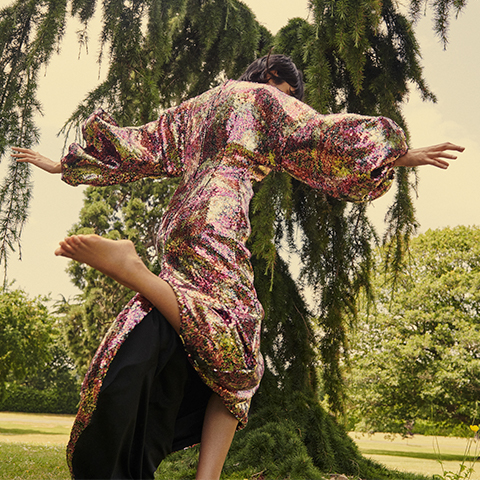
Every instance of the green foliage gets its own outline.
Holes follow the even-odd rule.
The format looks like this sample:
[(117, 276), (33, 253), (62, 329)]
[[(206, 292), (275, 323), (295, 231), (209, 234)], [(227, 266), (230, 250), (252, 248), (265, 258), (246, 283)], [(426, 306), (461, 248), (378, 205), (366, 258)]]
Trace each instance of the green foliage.
[[(67, 133), (90, 115), (92, 111), (102, 105), (122, 124), (143, 124), (156, 118), (159, 110), (201, 93), (227, 78), (237, 78), (242, 72), (271, 41), (271, 34), (257, 22), (250, 9), (238, 0), (213, 0), (202, 2), (195, 0), (177, 0), (159, 1), (139, 0), (129, 5), (113, 0), (105, 0), (104, 7), (101, 59), (105, 48), (109, 48), (109, 71), (106, 80), (92, 91), (72, 115), (63, 130)], [(90, 19), (85, 13), (84, 18), (86, 25)]]
[[(275, 394), (268, 390), (272, 398), (268, 399), (264, 392), (262, 402), (257, 400), (258, 407), (254, 411), (251, 423), (251, 427), (247, 426), (245, 433), (247, 440), (261, 427), (261, 432), (268, 432), (275, 439), (279, 436), (273, 425), (278, 424), (281, 431), (286, 429), (292, 433), (294, 443), (296, 437), (301, 439), (315, 467), (324, 472), (334, 472), (348, 474), (359, 474), (358, 463), (363, 460), (355, 444), (335, 421), (318, 403), (317, 399), (313, 396), (309, 396), (299, 390), (286, 395), (279, 392)], [(276, 449), (283, 451), (281, 445), (276, 445)], [(252, 465), (259, 467), (263, 463), (257, 464)], [(235, 452), (235, 445), (231, 450)], [(298, 450), (302, 453), (303, 449)]]
[(446, 49), (448, 41), (448, 31), (452, 9), (456, 18), (467, 5), (467, 0), (410, 0), (410, 14), (414, 21), (418, 20), (422, 12), (426, 13), (429, 8), (433, 10), (434, 16), (434, 23), (433, 27), (435, 32), (440, 39)]
[[(339, 427), (318, 407), (316, 365), (313, 345), (319, 341), (324, 387), (333, 412), (342, 412), (344, 397), (341, 363), (348, 349), (348, 331), (356, 316), (356, 299), (362, 290), (370, 296), (371, 244), (375, 237), (363, 206), (349, 207), (284, 176), (275, 175), (258, 186), (252, 210), (252, 249), (256, 273), (256, 287), (266, 311), (263, 348), (268, 369), (256, 401), (265, 408), (262, 418), (273, 421), (299, 409), (297, 427), (309, 434), (300, 437), (312, 461), (301, 452), (300, 459), (289, 459), (289, 468), (326, 469), (336, 468), (354, 473), (353, 459), (360, 458)], [(145, 123), (156, 118), (159, 111), (199, 93), (229, 77), (236, 78), (255, 57), (267, 51), (274, 38), (257, 22), (249, 9), (239, 0), (140, 0), (132, 1), (104, 0), (100, 59), (108, 62), (108, 78), (85, 98), (64, 126), (65, 136), (100, 105), (108, 109), (121, 125)], [(393, 1), (311, 0), (312, 22), (294, 19), (273, 40), (282, 53), (290, 54), (306, 74), (308, 103), (323, 113), (346, 111), (389, 116), (405, 127), (400, 107), (413, 83), (426, 99), (434, 99), (422, 76), (418, 48), (411, 24)], [(7, 124), (6, 143), (29, 145), (36, 140), (32, 114), (38, 106), (34, 97), (38, 67), (48, 61), (63, 35), (67, 4), (66, 0), (20, 0), (0, 12), (0, 39), (1, 43), (4, 93), (0, 111)], [(132, 185), (87, 190), (85, 206), (72, 232), (94, 232), (113, 238), (127, 237), (134, 241), (143, 259), (154, 272), (157, 268), (154, 236), (172, 186), (168, 183), (147, 181)], [(65, 314), (64, 329), (69, 350), (77, 365), (84, 370), (102, 336), (131, 293), (91, 269), (73, 264), (69, 270), (75, 284), (84, 290), (78, 304), (57, 306)], [(19, 237), (28, 202), (28, 170), (14, 165), (9, 186), (0, 191), (1, 210), (7, 221), (0, 223), (0, 261), (6, 260), (6, 252), (13, 249)], [(405, 170), (399, 177), (398, 197), (391, 211), (387, 242), (392, 241), (394, 267), (400, 272), (415, 224), (410, 196), (410, 180)], [(284, 240), (294, 249), (299, 238), (303, 285), (313, 288), (317, 299), (313, 321), (286, 267), (277, 254)], [(88, 25), (97, 7), (95, 0), (72, 0), (70, 12), (85, 24), (79, 35), (83, 43), (88, 37)], [(271, 425), (258, 432), (259, 438), (282, 438), (295, 427), (286, 423), (276, 431)], [(371, 478), (396, 478), (381, 475), (373, 468)], [(368, 463), (363, 463), (361, 472), (368, 472)], [(12, 205), (12, 215), (3, 205)]]
[(41, 389), (14, 383), (8, 385), (5, 390), (4, 395), (0, 403), (0, 411), (16, 412), (39, 413), (74, 414), (78, 408), (79, 394), (79, 385), (74, 382), (70, 382), (67, 389), (65, 384), (60, 387), (53, 387)]
[(400, 271), (408, 265), (407, 256), (410, 246), (410, 240), (415, 233), (418, 226), (415, 216), (415, 211), (412, 196), (412, 190), (416, 191), (417, 186), (416, 181), (416, 172), (412, 172), (415, 177), (415, 182), (411, 183), (409, 178), (411, 175), (406, 167), (401, 167), (396, 169), (396, 179), (397, 189), (393, 203), (389, 208), (386, 216), (387, 228), (384, 235), (385, 259), (384, 271), (391, 276), (391, 285), (394, 290), (398, 279), (397, 276)]
[[(255, 479), (271, 480), (276, 479), (302, 479), (309, 480), (330, 478), (332, 474), (339, 473), (348, 475), (350, 479), (379, 480), (427, 480), (424, 476), (390, 470), (375, 462), (362, 457), (354, 443), (326, 412), (314, 401), (310, 401), (300, 393), (288, 409), (280, 399), (276, 409), (269, 407), (255, 413), (247, 427), (236, 434), (221, 477), (234, 480)], [(195, 478), (195, 474), (198, 457), (198, 448), (193, 448), (170, 455), (161, 465), (155, 476), (156, 479), (175, 480)]]
[(325, 198), (321, 192), (317, 192), (303, 185), (298, 184), (294, 196), (295, 200), (294, 217), (300, 227), (302, 244), (300, 255), (303, 262), (302, 276), (312, 288), (317, 300), (316, 325), (319, 332), (319, 350), (322, 361), (323, 380), (325, 391), (333, 411), (340, 413), (343, 409), (343, 380), (340, 365), (348, 346), (346, 332), (347, 327), (356, 318), (356, 299), (360, 291), (364, 291), (368, 294), (370, 290), (371, 244), (375, 234), (365, 213), (365, 206), (355, 206), (347, 210), (346, 203), (330, 198)]
[(258, 427), (247, 433), (236, 435), (232, 449), (224, 469), (226, 476), (231, 471), (250, 471), (248, 476), (261, 474), (265, 478), (289, 478), (322, 479), (323, 475), (314, 465), (302, 438), (293, 422), (284, 421), (280, 422), (274, 421)]
[(350, 398), (353, 409), (358, 412), (357, 421), (363, 419), (361, 426), (370, 431), (387, 431), (403, 433), (413, 428), (416, 420), (420, 419), (451, 426), (469, 424), (476, 418), (480, 372), (480, 299), (478, 289), (480, 282), (480, 229), (476, 227), (457, 227), (427, 232), (413, 240), (410, 253), (412, 266), (398, 277), (397, 290), (393, 293), (384, 285), (384, 275), (378, 274), (375, 283), (377, 299), (374, 312), (362, 309), (361, 320), (352, 342), (352, 369), (349, 379)]
[(0, 410), (53, 413), (72, 413), (78, 401), (78, 379), (75, 373), (75, 369), (63, 346), (63, 341), (54, 318), (49, 314), (42, 298), (29, 299), (22, 290), (9, 291), (5, 290), (0, 293)]
[(289, 221), (291, 214), (292, 204), (291, 200), (292, 190), (292, 179), (289, 175), (280, 173), (271, 173), (262, 182), (255, 185), (255, 194), (252, 201), (250, 218), (252, 231), (249, 241), (249, 247), (254, 256), (266, 263), (265, 270), (262, 275), (270, 273), (271, 287), (273, 283), (273, 278), (277, 256), (277, 251), (280, 247), (286, 232), (292, 246), (291, 238), (293, 237), (292, 225)]
[[(301, 35), (304, 42), (303, 61), (307, 82), (307, 102), (322, 113), (347, 111), (369, 115), (385, 115), (404, 125), (400, 106), (409, 90), (409, 81), (416, 85), (425, 99), (435, 99), (423, 79), (418, 45), (410, 22), (400, 11), (396, 2), (388, 1), (369, 0), (360, 4), (352, 0), (312, 0), (313, 28), (309, 29), (307, 36)], [(295, 44), (292, 49), (294, 53), (298, 48)]]
[(456, 423), (452, 423), (448, 421), (437, 421), (433, 418), (428, 420), (416, 419), (412, 429), (412, 434), (417, 434), (427, 436), (441, 436), (463, 438), (470, 438), (472, 433), (468, 425)]
[(279, 257), (275, 267), (273, 281), (270, 288), (269, 275), (264, 273), (266, 265), (264, 261), (254, 258), (254, 267), (257, 292), (265, 311), (265, 317), (262, 328), (262, 352), (266, 361), (266, 370), (259, 390), (253, 399), (253, 413), (264, 404), (272, 405), (281, 399), (288, 399), (298, 391), (311, 395), (316, 392), (317, 382), (315, 353), (312, 347), (314, 336), (311, 319), (296, 285), (290, 276), (287, 265)]
[(0, 411), (43, 413), (53, 413), (72, 414), (76, 412), (79, 399), (80, 379), (76, 372), (76, 369), (64, 346), (64, 340), (56, 324), (49, 340), (49, 344), (46, 348), (49, 354), (49, 361), (41, 365), (33, 372), (21, 379), (16, 379), (9, 375), (3, 397), (0, 401)]
[(256, 478), (256, 474), (268, 478), (322, 478), (320, 472), (334, 472), (376, 479), (404, 478), (362, 457), (354, 443), (332, 417), (320, 406), (317, 394), (318, 386), (317, 370), (318, 364), (313, 346), (318, 340), (315, 333), (314, 324), (295, 283), (291, 278), (287, 266), (281, 257), (277, 257), (272, 279), (266, 268), (268, 262), (253, 256), (257, 292), (265, 310), (262, 334), (262, 352), (266, 361), (266, 370), (258, 392), (253, 398), (251, 419), (246, 429), (236, 435), (225, 469), (227, 477), (235, 472), (246, 477), (236, 476), (231, 478)]
[[(107, 79), (92, 92), (72, 115), (63, 130), (66, 134), (100, 105), (108, 108), (121, 124), (139, 124), (154, 119), (160, 110), (203, 91), (228, 77), (236, 78), (254, 58), (267, 50), (273, 39), (267, 30), (260, 26), (249, 9), (238, 0), (183, 0), (119, 2), (115, 0), (104, 0), (100, 58), (109, 62)], [(411, 25), (394, 2), (373, 0), (366, 2), (320, 0), (311, 2), (312, 23), (295, 18), (276, 36), (275, 43), (304, 69), (307, 82), (307, 101), (321, 112), (355, 111), (359, 113), (388, 116), (404, 125), (400, 110), (410, 82), (417, 86), (425, 98), (434, 98), (423, 80), (419, 59), (419, 51)], [(32, 114), (39, 108), (34, 97), (38, 68), (46, 63), (58, 48), (64, 32), (68, 3), (64, 0), (16, 1), (0, 12), (0, 29), (3, 93), (0, 107), (4, 120), (6, 144), (30, 145), (36, 140)], [(347, 346), (345, 328), (355, 315), (354, 299), (360, 288), (368, 288), (369, 251), (365, 246), (372, 234), (367, 227), (361, 251), (357, 250), (354, 267), (350, 268), (351, 253), (348, 223), (352, 218), (346, 206), (317, 200), (316, 206), (330, 217), (310, 238), (301, 231), (305, 243), (330, 246), (325, 249), (325, 266), (343, 273), (339, 276), (315, 273), (309, 249), (302, 249), (304, 279), (322, 295), (316, 314), (325, 335), (321, 350), (325, 366), (325, 382), (333, 410), (341, 410), (343, 394), (339, 363)], [(6, 265), (7, 252), (14, 249), (26, 217), (30, 190), (27, 167), (14, 164), (0, 195), (2, 205), (0, 221), (0, 260)], [(307, 194), (297, 187), (291, 194), (297, 195), (270, 212), (270, 218), (259, 216), (254, 235), (270, 272), (275, 262), (276, 246), (286, 224), (291, 235), (294, 224), (314, 224), (315, 218), (308, 219), (306, 213), (295, 208)], [(393, 240), (395, 267), (400, 269), (414, 224), (411, 205), (408, 201), (409, 180), (405, 172), (400, 177), (399, 192), (404, 192), (392, 211), (391, 224), (386, 241)], [(129, 296), (106, 280), (90, 279), (91, 297), (89, 316), (100, 315), (99, 328), (86, 335), (86, 347), (79, 350), (75, 358), (86, 357), (107, 327), (106, 317), (116, 313), (116, 309), (99, 307), (98, 301), (108, 289), (107, 297), (116, 303)], [(81, 42), (87, 42), (89, 24), (97, 7), (93, 0), (72, 0), (70, 14), (79, 18), (85, 27), (78, 34)], [(448, 2), (434, 2), (434, 9), (443, 18), (449, 14), (452, 4)], [(75, 325), (92, 325), (78, 309), (73, 316)], [(354, 212), (359, 224), (367, 225), (365, 209)], [(290, 208), (287, 204), (293, 205), (292, 221), (276, 220)], [(412, 1), (412, 16), (418, 15), (420, 2)], [(280, 197), (267, 186), (272, 205)], [(458, 12), (465, 2), (452, 2)], [(335, 261), (329, 262), (328, 256), (334, 249)], [(80, 333), (78, 328), (73, 328), (69, 337)], [(313, 218), (318, 214), (312, 209), (307, 209)], [(142, 210), (139, 202), (131, 208)], [(259, 232), (264, 225), (270, 227), (265, 231)], [(347, 302), (339, 301), (343, 294)]]
[(47, 309), (41, 302), (41, 298), (29, 299), (24, 291), (18, 290), (9, 291), (3, 290), (0, 294), (0, 389), (4, 386), (5, 382), (10, 378), (22, 380), (29, 375), (33, 374), (52, 358), (48, 347), (52, 330), (53, 319), (48, 313)]
[[(435, 100), (422, 75), (419, 49), (411, 24), (395, 2), (372, 0), (359, 3), (352, 0), (330, 1), (311, 1), (312, 23), (295, 18), (277, 34), (275, 43), (294, 59), (304, 71), (306, 79), (306, 102), (322, 113), (353, 112), (368, 115), (382, 115), (392, 118), (405, 128), (401, 107), (412, 85), (418, 88), (424, 99)], [(370, 287), (371, 245), (376, 236), (368, 220), (365, 208), (361, 206), (347, 207), (346, 203), (331, 199), (295, 181), (291, 194), (290, 232), (298, 228), (301, 243), (302, 277), (304, 284), (314, 290), (317, 302), (315, 312), (318, 328), (322, 333), (319, 350), (323, 363), (323, 381), (332, 412), (343, 412), (344, 394), (341, 364), (348, 350), (347, 329), (356, 318), (356, 299), (363, 289), (369, 296)], [(403, 169), (397, 176), (397, 190), (395, 200), (387, 216), (388, 226), (384, 240), (388, 247), (388, 264), (392, 269), (394, 276), (404, 268), (410, 239), (416, 228), (411, 190), (416, 184), (410, 178), (412, 169)]]
[[(34, 116), (40, 112), (40, 106), (36, 97), (38, 70), (47, 63), (62, 37), (64, 30), (66, 1), (52, 0), (29, 0), (16, 2), (0, 10), (0, 160), (7, 152), (8, 147), (14, 145), (30, 146), (38, 142), (38, 130), (35, 125)], [(27, 217), (28, 206), (31, 197), (30, 168), (25, 164), (21, 165), (12, 161), (0, 186), (0, 261), (4, 266), (4, 289), (6, 285), (6, 275), (7, 259), (10, 252), (20, 247), (20, 236)]]
[(8, 172), (0, 188), (0, 263), (3, 262), (4, 269), (3, 282), (3, 288), (7, 287), (7, 262), (9, 253), (18, 249), (21, 253), (20, 238), (27, 216), (27, 212), (31, 196), (30, 167), (26, 164), (9, 163)]

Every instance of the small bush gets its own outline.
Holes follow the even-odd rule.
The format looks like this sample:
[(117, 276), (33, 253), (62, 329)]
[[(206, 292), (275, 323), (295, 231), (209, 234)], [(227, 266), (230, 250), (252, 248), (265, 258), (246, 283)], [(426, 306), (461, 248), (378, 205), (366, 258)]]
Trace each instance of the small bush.
[(411, 433), (432, 436), (446, 436), (455, 437), (470, 438), (472, 434), (469, 425), (463, 424), (444, 422), (435, 423), (427, 420), (417, 420)]

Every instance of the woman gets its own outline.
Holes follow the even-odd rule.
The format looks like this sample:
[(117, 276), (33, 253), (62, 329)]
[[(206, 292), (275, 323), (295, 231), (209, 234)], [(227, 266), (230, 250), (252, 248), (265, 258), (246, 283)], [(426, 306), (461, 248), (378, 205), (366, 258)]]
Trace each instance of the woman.
[(218, 479), (235, 430), (245, 425), (251, 398), (257, 389), (263, 372), (263, 360), (258, 348), (263, 310), (256, 297), (249, 252), (245, 245), (250, 232), (248, 211), (253, 182), (263, 179), (271, 170), (284, 171), (332, 196), (353, 201), (374, 200), (390, 187), (395, 166), (431, 165), (447, 169), (447, 159), (457, 158), (447, 151), (464, 149), (449, 143), (421, 149), (408, 150), (402, 130), (390, 119), (347, 114), (321, 115), (302, 103), (303, 85), (301, 74), (287, 56), (274, 55), (254, 61), (239, 81), (230, 81), (163, 113), (158, 120), (140, 127), (121, 128), (103, 111), (96, 112), (87, 120), (83, 131), (87, 146), (72, 145), (67, 156), (58, 164), (28, 149), (15, 148), (17, 161), (31, 163), (51, 173), (60, 173), (68, 184), (106, 185), (134, 181), (143, 177), (178, 176), (182, 179), (161, 222), (159, 239), (163, 249), (161, 274), (157, 277), (144, 266), (130, 241), (113, 241), (93, 235), (80, 235), (64, 239), (55, 253), (88, 264), (138, 293), (116, 320), (98, 350), (83, 384), (81, 403), (68, 448), (68, 460), (74, 478), (151, 478), (160, 461), (171, 451), (197, 443), (202, 436), (197, 479)]

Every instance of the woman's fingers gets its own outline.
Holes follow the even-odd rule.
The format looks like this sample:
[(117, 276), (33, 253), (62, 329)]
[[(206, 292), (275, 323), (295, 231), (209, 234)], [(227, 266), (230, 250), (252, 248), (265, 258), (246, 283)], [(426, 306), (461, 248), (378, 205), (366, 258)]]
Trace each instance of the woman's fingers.
[(12, 153), (12, 157), (16, 159), (17, 162), (26, 162), (36, 166), (49, 173), (61, 173), (61, 164), (53, 161), (37, 152), (27, 148), (16, 147), (12, 147), (12, 150), (16, 153)]
[(451, 142), (446, 142), (442, 144), (441, 144), (438, 146), (440, 150), (444, 151), (445, 150), (453, 150), (457, 151), (462, 152), (465, 150), (465, 147), (450, 143)]
[(417, 150), (423, 150), (433, 154), (442, 155), (453, 155), (447, 152), (450, 151), (455, 151), (462, 152), (466, 149), (464, 147), (448, 142), (444, 143), (427, 147), (424, 147)]
[(14, 153), (10, 156), (15, 157), (17, 161), (23, 162), (27, 161), (32, 158), (34, 153), (32, 150), (18, 147), (12, 147), (12, 151), (13, 150), (18, 153)]
[(449, 164), (447, 161), (443, 160), (440, 158), (435, 158), (431, 160), (430, 164), (437, 167), (445, 169), (448, 168)]
[(444, 159), (455, 160), (458, 156), (449, 152), (454, 151), (463, 152), (465, 148), (461, 146), (447, 142), (444, 143), (415, 149), (411, 149), (404, 155), (398, 158), (395, 162), (395, 166), (403, 166), (412, 167), (426, 165), (430, 165), (447, 170), (449, 163)]
[(462, 152), (466, 149), (464, 147), (450, 143), (451, 142), (447, 142), (442, 144), (431, 147), (427, 147), (427, 154), (434, 159), (434, 163), (433, 164), (442, 168), (448, 168), (449, 163), (442, 159), (455, 160), (459, 157), (458, 156), (448, 152), (453, 150), (454, 151)]

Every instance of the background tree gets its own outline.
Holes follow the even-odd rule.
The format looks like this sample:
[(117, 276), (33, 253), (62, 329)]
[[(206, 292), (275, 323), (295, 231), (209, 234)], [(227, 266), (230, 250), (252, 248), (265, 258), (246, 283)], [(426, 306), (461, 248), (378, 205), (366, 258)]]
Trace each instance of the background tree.
[[(254, 428), (261, 428), (267, 419), (293, 418), (307, 437), (298, 440), (304, 442), (317, 467), (326, 470), (338, 469), (344, 472), (353, 472), (360, 459), (354, 446), (342, 433), (335, 439), (333, 422), (318, 406), (316, 366), (313, 344), (320, 343), (325, 390), (335, 411), (341, 411), (343, 402), (341, 359), (347, 346), (346, 327), (356, 315), (355, 299), (361, 288), (369, 288), (370, 250), (374, 233), (367, 219), (364, 206), (349, 208), (346, 203), (327, 198), (322, 194), (300, 184), (286, 175), (274, 174), (257, 186), (252, 208), (252, 236), (250, 242), (256, 274), (256, 286), (267, 313), (264, 324), (262, 349), (267, 359), (268, 369), (252, 410), (258, 410)], [(109, 280), (85, 267), (74, 266), (71, 271), (78, 285), (83, 288), (82, 305), (72, 308), (68, 317), (69, 341), (77, 361), (87, 364), (99, 340), (122, 302), (120, 296), (127, 295)], [(378, 114), (400, 110), (401, 99), (408, 90), (407, 81), (414, 80), (425, 89), (418, 61), (418, 52), (412, 30), (408, 28), (395, 32), (395, 23), (387, 33), (369, 32), (375, 42), (391, 46), (376, 63), (397, 58), (402, 67), (413, 61), (413, 67), (399, 79), (392, 73), (382, 85), (382, 92), (390, 79), (393, 91), (403, 87), (394, 106), (387, 98), (379, 99), (368, 93), (362, 97), (362, 83), (354, 90), (346, 67), (337, 67), (343, 76), (343, 89), (352, 99), (336, 106), (334, 92), (346, 97), (340, 86), (328, 85), (328, 78), (318, 91), (324, 89), (334, 95), (323, 111), (338, 111), (363, 107), (361, 113)], [(80, 222), (72, 231), (79, 232), (92, 231), (113, 236), (125, 236), (127, 229), (122, 225), (124, 200), (137, 202), (140, 206), (149, 199), (134, 187), (129, 186), (89, 189)], [(276, 37), (277, 49), (291, 55), (312, 78), (316, 78), (314, 67), (318, 61), (314, 27), (297, 18), (288, 24)], [(300, 254), (304, 266), (303, 273), (305, 284), (315, 287), (319, 301), (318, 318), (314, 323), (286, 267), (277, 253), (285, 240), (294, 247), (294, 230), (300, 230), (302, 247)], [(108, 97), (116, 87), (110, 83), (103, 98), (101, 88), (93, 91), (72, 118), (67, 129), (93, 109), (94, 104), (101, 102), (127, 124), (151, 119), (157, 112), (141, 117), (125, 118), (130, 104), (121, 97)], [(141, 216), (131, 217), (130, 232), (134, 239), (140, 239), (140, 232), (149, 231)], [(332, 3), (333, 10), (326, 12), (326, 18), (333, 17), (323, 35), (332, 35), (336, 27), (335, 17), (342, 16)], [(342, 62), (339, 46), (333, 42), (329, 47), (330, 56), (323, 61), (332, 61), (334, 66)], [(293, 414), (298, 403), (308, 407), (316, 413), (306, 416), (301, 408), (298, 415)], [(367, 42), (356, 54), (363, 57), (373, 47)], [(390, 10), (378, 13), (377, 26), (384, 23), (382, 15), (392, 14)], [(116, 56), (131, 62), (132, 56), (117, 51)], [(170, 91), (161, 101), (168, 107), (171, 100)], [(314, 19), (314, 25), (324, 25), (324, 17)], [(378, 72), (372, 71), (365, 83), (378, 76)], [(408, 23), (399, 13), (397, 24)], [(322, 334), (315, 337), (313, 332), (319, 329)], [(403, 41), (397, 49), (398, 37)], [(130, 94), (139, 93), (133, 87)], [(247, 66), (247, 61), (238, 72)]]
[[(38, 130), (35, 125), (34, 116), (40, 112), (40, 106), (36, 97), (38, 71), (49, 59), (63, 35), (65, 23), (65, 8), (61, 2), (28, 0), (16, 2), (11, 6), (0, 10), (0, 159), (4, 156), (9, 146), (18, 145), (33, 146), (38, 140)], [(26, 220), (29, 203), (31, 196), (30, 169), (27, 165), (10, 162), (7, 175), (0, 185), (0, 261), (4, 267), (4, 289), (6, 285), (6, 271), (8, 254), (16, 248), (20, 248), (20, 238), (23, 226)]]
[(26, 293), (20, 290), (6, 291), (0, 291), (0, 387), (4, 385), (8, 378), (22, 380), (27, 376), (32, 374), (46, 362), (50, 360), (48, 349), (53, 320), (46, 307), (39, 298), (32, 300), (28, 299)]
[(409, 269), (398, 276), (398, 290), (392, 296), (382, 273), (377, 273), (375, 283), (376, 308), (372, 312), (362, 307), (358, 328), (352, 336), (351, 372), (348, 381), (352, 414), (367, 431), (388, 431), (406, 433), (419, 420), (450, 426), (470, 424), (477, 415), (478, 394), (480, 387), (480, 296), (478, 288), (480, 281), (480, 227), (461, 227), (430, 231), (412, 240)]
[[(320, 0), (311, 2), (313, 18), (312, 25), (300, 19), (293, 20), (277, 34), (276, 40), (279, 50), (291, 55), (306, 73), (307, 102), (322, 113), (353, 112), (368, 115), (384, 115), (393, 119), (407, 130), (400, 108), (412, 84), (418, 88), (425, 100), (436, 100), (424, 81), (419, 60), (419, 48), (410, 22), (394, 2), (372, 0), (359, 4), (353, 0), (331, 1)], [(292, 198), (292, 213), (290, 218), (301, 231), (300, 255), (303, 279), (313, 288), (317, 302), (316, 315), (323, 334), (319, 343), (325, 391), (334, 412), (343, 412), (344, 394), (341, 361), (348, 349), (346, 328), (356, 317), (356, 299), (361, 289), (369, 290), (369, 274), (371, 267), (371, 247), (375, 234), (368, 220), (365, 205), (349, 206), (344, 202), (329, 198), (295, 181), (289, 194)], [(387, 215), (388, 226), (384, 241), (387, 245), (388, 263), (394, 273), (402, 269), (410, 238), (416, 227), (412, 197), (415, 172), (403, 168), (397, 170), (396, 180), (397, 186), (395, 199)]]
[(78, 402), (78, 380), (73, 362), (67, 355), (61, 332), (55, 317), (49, 314), (46, 304), (46, 298), (30, 299), (24, 291), (18, 290), (4, 290), (0, 292), (0, 410), (52, 413), (73, 413)]

